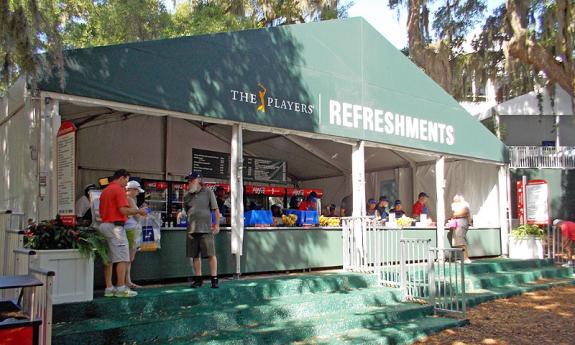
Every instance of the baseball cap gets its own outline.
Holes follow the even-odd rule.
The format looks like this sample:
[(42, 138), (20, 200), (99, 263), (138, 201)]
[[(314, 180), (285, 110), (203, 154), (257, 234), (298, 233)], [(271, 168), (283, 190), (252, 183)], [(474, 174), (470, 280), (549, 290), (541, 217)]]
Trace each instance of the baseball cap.
[(191, 180), (199, 178), (201, 178), (201, 174), (198, 172), (190, 172), (186, 177), (187, 180)]
[(375, 199), (369, 199), (368, 202), (368, 204), (376, 204), (377, 203)]
[(139, 193), (141, 193), (145, 192), (141, 187), (140, 183), (138, 181), (132, 180), (133, 181), (129, 181), (126, 186), (126, 189), (137, 189)]
[(385, 194), (384, 196), (380, 196), (379, 201), (388, 201), (388, 198)]
[(394, 205), (401, 205), (401, 201), (398, 199), (399, 200), (395, 200)]
[(425, 197), (429, 197), (429, 196), (428, 194), (424, 192), (420, 192), (418, 196), (418, 198)]
[(93, 184), (89, 184), (84, 187), (84, 191), (86, 192), (90, 190), (97, 189), (96, 185), (92, 183)]
[(553, 226), (555, 226), (563, 220), (559, 219), (555, 219), (553, 222)]

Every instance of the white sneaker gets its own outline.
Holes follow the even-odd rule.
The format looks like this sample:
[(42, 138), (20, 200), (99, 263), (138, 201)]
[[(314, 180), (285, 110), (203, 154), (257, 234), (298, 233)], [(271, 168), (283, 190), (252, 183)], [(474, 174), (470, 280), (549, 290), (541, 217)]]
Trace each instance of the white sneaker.
[(117, 297), (125, 298), (130, 297), (134, 297), (138, 295), (138, 293), (126, 287), (122, 288), (118, 288), (115, 293), (114, 296)]
[(473, 263), (472, 262), (472, 260), (468, 259), (464, 260), (464, 263), (467, 264)]
[(567, 263), (562, 265), (562, 267), (567, 267), (567, 268), (575, 266), (573, 265), (573, 261), (568, 261)]
[(104, 297), (114, 297), (116, 292), (117, 291), (115, 287), (111, 287), (113, 288), (106, 288), (105, 290)]

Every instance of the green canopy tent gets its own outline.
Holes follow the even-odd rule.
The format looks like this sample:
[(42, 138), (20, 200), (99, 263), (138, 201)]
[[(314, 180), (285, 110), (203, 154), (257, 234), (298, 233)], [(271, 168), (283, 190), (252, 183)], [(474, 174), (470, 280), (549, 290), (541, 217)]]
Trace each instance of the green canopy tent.
[(505, 214), (506, 201), (505, 182), (506, 147), (482, 125), (476, 121), (450, 96), (360, 17), (316, 23), (152, 41), (65, 51), (64, 78), (56, 71), (45, 71), (38, 85), (41, 100), (40, 105), (31, 99), (22, 112), (36, 111), (48, 115), (52, 122), (32, 117), (32, 121), (41, 121), (36, 135), (46, 141), (40, 147), (40, 159), (37, 176), (45, 174), (46, 188), (53, 202), (41, 201), (34, 205), (49, 215), (55, 214), (55, 188), (49, 184), (55, 180), (52, 164), (52, 138), (60, 120), (71, 120), (78, 124), (99, 118), (107, 108), (109, 116), (127, 116), (133, 113), (184, 119), (211, 125), (213, 135), (222, 135), (220, 125), (231, 126), (232, 192), (235, 214), (232, 228), (237, 230), (236, 249), (241, 250), (242, 223), (241, 176), (237, 169), (243, 152), (242, 130), (292, 137), (292, 141), (334, 167), (341, 167), (341, 162), (322, 153), (314, 143), (314, 139), (327, 139), (353, 147), (351, 171), (354, 195), (354, 208), (360, 214), (365, 208), (365, 147), (383, 147), (392, 151), (407, 164), (413, 167), (425, 157), (433, 157), (436, 168), (437, 202), (438, 230), (443, 231), (444, 207), (443, 165), (445, 159), (465, 159), (499, 166), (500, 214)]

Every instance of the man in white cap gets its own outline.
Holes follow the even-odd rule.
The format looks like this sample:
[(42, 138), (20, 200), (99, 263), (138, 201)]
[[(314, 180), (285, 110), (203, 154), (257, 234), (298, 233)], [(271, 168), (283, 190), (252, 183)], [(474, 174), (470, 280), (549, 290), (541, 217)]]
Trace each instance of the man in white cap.
[[(142, 216), (139, 214), (128, 216), (124, 226), (129, 246), (130, 261), (126, 268), (126, 285), (130, 288), (140, 288), (140, 286), (132, 282), (131, 277), (131, 265), (135, 259), (136, 251), (137, 253), (136, 242), (136, 237)], [(131, 209), (138, 210), (136, 199), (139, 193), (144, 193), (144, 191), (141, 187), (139, 181), (132, 180), (127, 183), (126, 188), (126, 195)]]
[(553, 222), (553, 226), (561, 230), (562, 235), (562, 239), (563, 249), (567, 252), (568, 262), (563, 266), (569, 267), (573, 266), (573, 247), (575, 243), (575, 223), (570, 221), (566, 221), (559, 219), (555, 219)]

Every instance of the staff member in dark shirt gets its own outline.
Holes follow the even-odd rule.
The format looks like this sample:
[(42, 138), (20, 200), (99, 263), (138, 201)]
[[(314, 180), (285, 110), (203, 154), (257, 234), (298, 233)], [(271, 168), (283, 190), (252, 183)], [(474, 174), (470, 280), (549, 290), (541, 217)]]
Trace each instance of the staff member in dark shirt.
[(227, 223), (227, 217), (229, 217), (229, 213), (230, 213), (228, 208), (225, 204), (226, 198), (225, 199), (226, 193), (224, 187), (218, 185), (215, 189), (215, 194), (218, 207), (221, 217), (222, 217), (226, 218), (226, 220), (224, 220), (224, 223), (228, 224)]
[(403, 217), (405, 215), (405, 211), (403, 211), (401, 201), (399, 200), (395, 200), (394, 204), (394, 208), (392, 212), (394, 212), (396, 219)]

